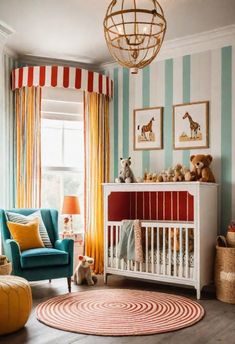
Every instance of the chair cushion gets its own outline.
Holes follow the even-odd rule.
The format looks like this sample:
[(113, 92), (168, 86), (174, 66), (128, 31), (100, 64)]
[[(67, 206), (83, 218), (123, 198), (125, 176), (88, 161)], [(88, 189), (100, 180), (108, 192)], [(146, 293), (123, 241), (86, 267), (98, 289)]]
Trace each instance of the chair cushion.
[(45, 247), (52, 248), (52, 244), (49, 237), (45, 226), (42, 218), (40, 209), (37, 210), (37, 211), (29, 215), (24, 215), (17, 213), (6, 211), (6, 214), (8, 221), (22, 224), (26, 224), (38, 218), (39, 218), (39, 229), (40, 235)]
[(38, 219), (31, 223), (25, 224), (21, 224), (8, 221), (7, 225), (14, 240), (18, 242), (21, 251), (23, 251), (36, 248), (43, 248), (44, 246), (39, 233), (39, 219)]
[(69, 256), (67, 252), (51, 248), (36, 248), (38, 249), (33, 249), (27, 250), (21, 253), (20, 259), (21, 261), (21, 266), (23, 269), (28, 268), (42, 267), (53, 266), (67, 265), (69, 262)]

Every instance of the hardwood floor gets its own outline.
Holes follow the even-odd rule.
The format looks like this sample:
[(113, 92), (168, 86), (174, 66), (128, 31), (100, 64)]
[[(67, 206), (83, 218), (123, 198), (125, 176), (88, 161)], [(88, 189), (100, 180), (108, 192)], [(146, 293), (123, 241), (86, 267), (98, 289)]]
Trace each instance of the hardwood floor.
[[(60, 280), (44, 281), (31, 284), (32, 288), (34, 304), (32, 313), (29, 320), (24, 328), (16, 333), (6, 336), (0, 337), (0, 343), (13, 344), (27, 343), (32, 344), (70, 344), (74, 343), (83, 344), (144, 344), (156, 344), (160, 343), (173, 344), (202, 344), (206, 343), (211, 344), (220, 343), (231, 344), (235, 343), (235, 306), (218, 301), (214, 298), (214, 294), (213, 290), (207, 290), (203, 293), (202, 298), (199, 302), (204, 306), (206, 313), (204, 319), (195, 325), (178, 331), (155, 335), (146, 336), (114, 337), (102, 337), (65, 332), (51, 328), (40, 323), (35, 317), (35, 306), (41, 302), (55, 296), (62, 294), (67, 293), (67, 279), (58, 279)], [(189, 289), (185, 289), (133, 280), (115, 276), (109, 276), (108, 281), (108, 285), (104, 286), (102, 277), (99, 277), (98, 282), (94, 288), (106, 289), (107, 288), (123, 288), (151, 290), (178, 294), (195, 299), (195, 291)], [(94, 287), (89, 287), (85, 286), (79, 287), (72, 285), (72, 291), (86, 290)]]

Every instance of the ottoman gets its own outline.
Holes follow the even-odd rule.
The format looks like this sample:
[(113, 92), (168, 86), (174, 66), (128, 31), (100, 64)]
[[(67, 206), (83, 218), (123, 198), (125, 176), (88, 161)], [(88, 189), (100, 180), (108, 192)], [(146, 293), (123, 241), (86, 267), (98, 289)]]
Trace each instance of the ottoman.
[(31, 311), (32, 305), (32, 298), (31, 289), (29, 283), (25, 279), (15, 276), (5, 275), (0, 277), (0, 335), (11, 333), (18, 330), (24, 326), (27, 321)]

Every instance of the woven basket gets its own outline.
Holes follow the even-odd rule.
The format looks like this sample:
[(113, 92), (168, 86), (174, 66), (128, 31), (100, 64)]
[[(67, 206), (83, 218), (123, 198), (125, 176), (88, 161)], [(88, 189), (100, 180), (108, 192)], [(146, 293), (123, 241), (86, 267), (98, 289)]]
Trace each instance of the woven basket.
[(218, 300), (232, 304), (235, 304), (235, 248), (222, 247), (216, 246), (216, 252), (215, 271), (215, 275), (216, 295)]
[(235, 232), (232, 232), (228, 231), (227, 234), (226, 238), (228, 246), (231, 247), (235, 248)]
[(10, 261), (9, 263), (2, 265), (0, 265), (0, 275), (10, 275), (12, 271), (12, 264)]

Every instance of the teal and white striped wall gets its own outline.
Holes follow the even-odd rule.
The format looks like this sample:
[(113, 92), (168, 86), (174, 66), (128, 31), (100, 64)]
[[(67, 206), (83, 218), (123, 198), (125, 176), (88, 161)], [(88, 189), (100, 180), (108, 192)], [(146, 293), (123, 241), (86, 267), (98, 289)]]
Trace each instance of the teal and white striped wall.
[[(120, 157), (132, 156), (132, 166), (136, 176), (143, 176), (145, 171), (157, 172), (174, 165), (178, 162), (189, 166), (189, 160), (190, 154), (200, 153), (205, 154), (210, 153), (214, 158), (212, 168), (217, 181), (220, 185), (221, 219), (221, 231), (223, 232), (231, 219), (235, 219), (235, 84), (235, 46), (227, 46), (223, 48), (155, 62), (143, 70), (137, 75), (131, 75), (128, 69), (116, 66), (109, 68), (108, 72), (114, 81), (114, 97), (111, 109), (111, 182), (118, 174)], [(172, 147), (172, 105), (187, 102), (199, 101), (202, 100), (210, 100), (210, 118), (209, 133), (210, 145), (209, 149), (175, 151)], [(133, 151), (133, 109), (138, 108), (150, 106), (164, 106), (163, 124), (164, 146), (163, 150), (157, 151)]]
[(17, 67), (17, 63), (16, 58), (9, 56), (5, 53), (3, 56), (4, 70), (4, 112), (2, 115), (2, 131), (3, 133), (1, 138), (2, 158), (2, 163), (0, 167), (1, 170), (2, 180), (1, 179), (2, 184), (1, 191), (2, 195), (0, 204), (4, 208), (11, 208), (15, 206), (15, 167), (14, 142), (15, 136), (14, 138), (15, 129), (14, 122), (15, 109), (14, 96), (11, 90), (11, 73), (13, 69)]

